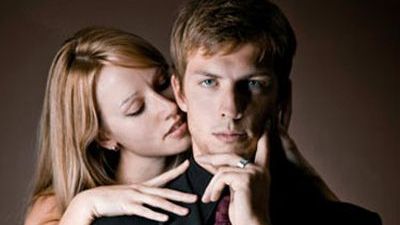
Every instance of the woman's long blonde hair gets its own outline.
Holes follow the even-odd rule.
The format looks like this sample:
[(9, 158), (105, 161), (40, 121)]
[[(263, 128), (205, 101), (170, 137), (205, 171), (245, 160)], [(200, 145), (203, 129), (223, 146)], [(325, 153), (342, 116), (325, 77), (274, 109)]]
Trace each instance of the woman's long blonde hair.
[(101, 126), (101, 120), (98, 113), (95, 97), (96, 78), (104, 65), (115, 65), (127, 67), (144, 68), (157, 67), (167, 73), (168, 65), (161, 53), (145, 40), (133, 34), (110, 28), (87, 28), (77, 32), (73, 37), (67, 40), (55, 56), (49, 72), (40, 124), (38, 165), (31, 202), (32, 204), (38, 197), (49, 194), (55, 194), (62, 211), (64, 211), (74, 196), (81, 191), (93, 187), (114, 183), (113, 174), (113, 166), (106, 154), (111, 151), (105, 151), (97, 146), (96, 142)]

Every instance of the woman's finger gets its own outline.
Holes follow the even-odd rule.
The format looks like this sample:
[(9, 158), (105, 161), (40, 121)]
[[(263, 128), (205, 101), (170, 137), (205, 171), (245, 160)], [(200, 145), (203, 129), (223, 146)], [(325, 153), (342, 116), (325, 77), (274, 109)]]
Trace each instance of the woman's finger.
[(166, 222), (168, 219), (168, 215), (154, 211), (144, 206), (137, 204), (131, 204), (126, 206), (126, 215), (135, 215), (147, 218), (148, 219), (157, 221), (162, 222)]
[(178, 215), (183, 216), (187, 214), (189, 212), (188, 209), (168, 201), (163, 198), (156, 196), (149, 195), (147, 194), (143, 194), (140, 199), (139, 201), (150, 206), (151, 206), (162, 209), (166, 211), (168, 211)]
[(190, 161), (186, 160), (185, 161), (175, 168), (161, 174), (160, 175), (145, 182), (143, 184), (147, 186), (158, 187), (163, 186), (170, 181), (176, 178), (180, 175), (186, 171), (189, 166), (189, 162)]
[(182, 192), (170, 189), (165, 188), (149, 187), (140, 187), (137, 189), (143, 193), (144, 193), (160, 197), (174, 201), (181, 202), (189, 203), (193, 203), (197, 200), (197, 196), (194, 194)]

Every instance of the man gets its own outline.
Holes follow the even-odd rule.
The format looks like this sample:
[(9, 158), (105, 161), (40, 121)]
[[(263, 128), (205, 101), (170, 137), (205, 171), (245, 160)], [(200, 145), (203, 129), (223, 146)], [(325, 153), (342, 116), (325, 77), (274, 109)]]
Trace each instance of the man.
[[(283, 148), (288, 142), (282, 143), (280, 137), (285, 136), (290, 116), (290, 94), (291, 88), (289, 76), (296, 47), (296, 41), (293, 31), (284, 15), (275, 5), (265, 0), (200, 0), (187, 2), (180, 11), (173, 27), (171, 41), (171, 53), (174, 65), (173, 88), (179, 107), (187, 113), (189, 129), (192, 135), (193, 151), (190, 168), (167, 187), (197, 194), (202, 199), (194, 204), (184, 205), (190, 209), (190, 214), (185, 217), (170, 216), (170, 220), (165, 224), (230, 224), (239, 225), (250, 224), (259, 225), (274, 224), (380, 224), (379, 216), (361, 208), (335, 200), (320, 180), (314, 180), (315, 176), (305, 167), (300, 156)], [(96, 224), (158, 224), (142, 218), (126, 216), (96, 220)]]

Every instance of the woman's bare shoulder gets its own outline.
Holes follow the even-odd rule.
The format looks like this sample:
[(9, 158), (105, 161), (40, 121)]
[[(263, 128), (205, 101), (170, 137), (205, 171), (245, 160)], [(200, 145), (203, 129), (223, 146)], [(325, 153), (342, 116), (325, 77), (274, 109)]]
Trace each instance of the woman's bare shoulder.
[(55, 195), (50, 194), (50, 195), (41, 196), (37, 198), (29, 209), (26, 217), (24, 225), (57, 225), (62, 215), (61, 211), (60, 209), (56, 198)]

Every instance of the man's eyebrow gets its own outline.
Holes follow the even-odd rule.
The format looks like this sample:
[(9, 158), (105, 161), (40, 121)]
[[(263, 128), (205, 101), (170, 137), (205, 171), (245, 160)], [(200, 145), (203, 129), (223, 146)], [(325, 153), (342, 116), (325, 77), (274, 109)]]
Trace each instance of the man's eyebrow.
[(256, 72), (248, 74), (243, 77), (247, 78), (260, 77), (265, 77), (272, 78), (273, 75), (270, 72), (266, 71), (256, 71)]
[[(259, 77), (267, 77), (271, 78), (273, 76), (271, 72), (268, 70), (257, 70), (253, 72), (251, 72), (243, 76), (243, 78), (248, 79), (246, 78)], [(216, 74), (212, 73), (202, 70), (198, 70), (193, 73), (196, 75), (200, 75), (209, 77), (214, 78), (218, 78), (222, 77)]]
[(216, 74), (211, 73), (203, 70), (197, 70), (193, 73), (196, 75), (200, 75), (214, 78), (219, 78), (222, 77)]
[(130, 95), (120, 103), (120, 107), (121, 107), (134, 98), (137, 94), (137, 92), (135, 92)]

